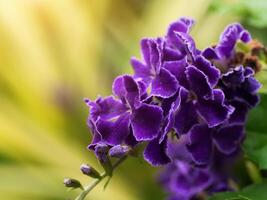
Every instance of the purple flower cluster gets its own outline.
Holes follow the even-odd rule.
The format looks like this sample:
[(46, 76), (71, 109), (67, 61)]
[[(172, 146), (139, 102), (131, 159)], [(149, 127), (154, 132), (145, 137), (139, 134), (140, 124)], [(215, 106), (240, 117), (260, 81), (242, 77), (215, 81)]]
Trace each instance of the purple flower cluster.
[[(131, 58), (131, 63), (135, 75), (123, 75), (116, 78), (113, 83), (113, 96), (105, 97), (100, 97), (95, 101), (85, 100), (90, 109), (88, 124), (93, 134), (93, 139), (88, 148), (96, 152), (99, 147), (106, 146), (105, 154), (120, 155), (129, 152), (129, 147), (133, 148), (139, 143), (144, 142), (148, 143), (144, 151), (144, 159), (154, 166), (167, 164), (173, 161), (168, 171), (175, 171), (175, 183), (171, 180), (167, 181), (171, 191), (177, 196), (185, 195), (184, 199), (188, 199), (206, 188), (219, 183), (220, 178), (210, 170), (217, 158), (234, 154), (239, 148), (244, 136), (244, 125), (248, 111), (258, 103), (259, 99), (257, 92), (260, 86), (254, 77), (254, 71), (251, 67), (232, 63), (235, 57), (237, 43), (247, 43), (251, 41), (251, 35), (239, 24), (230, 24), (221, 35), (219, 43), (215, 46), (209, 47), (202, 51), (196, 48), (195, 42), (189, 33), (194, 23), (192, 19), (182, 18), (169, 26), (166, 36), (158, 38), (146, 38), (141, 41), (141, 47), (142, 59)], [(187, 142), (180, 142), (184, 153), (184, 158), (174, 159), (169, 150), (170, 144), (173, 139), (170, 135)]]

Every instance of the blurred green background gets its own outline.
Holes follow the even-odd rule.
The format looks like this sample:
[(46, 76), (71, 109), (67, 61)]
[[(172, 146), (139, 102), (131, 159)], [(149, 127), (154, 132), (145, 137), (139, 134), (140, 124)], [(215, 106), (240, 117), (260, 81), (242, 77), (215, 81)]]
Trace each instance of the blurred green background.
[[(131, 73), (129, 59), (131, 55), (139, 56), (139, 41), (143, 36), (152, 37), (164, 34), (169, 23), (182, 16), (189, 16), (196, 19), (197, 23), (192, 33), (196, 40), (198, 48), (202, 48), (217, 41), (220, 33), (228, 22), (240, 21), (252, 32), (254, 36), (266, 44), (267, 40), (267, 5), (266, 0), (249, 1), (245, 0), (234, 1), (185, 0), (36, 0), (0, 0), (0, 200), (49, 200), (72, 199), (78, 192), (68, 192), (62, 183), (63, 177), (68, 176), (80, 179), (84, 183), (89, 183), (90, 179), (81, 175), (79, 168), (81, 163), (89, 163), (98, 166), (93, 154), (86, 150), (86, 146), (90, 143), (90, 133), (86, 125), (88, 109), (83, 102), (83, 97), (95, 98), (99, 95), (107, 95), (111, 93), (111, 84), (114, 77), (122, 73)], [(100, 185), (89, 195), (88, 199), (97, 200), (115, 199), (120, 200), (163, 200), (165, 195), (154, 180), (156, 170), (144, 162), (130, 158), (117, 172), (106, 190)], [(261, 76), (261, 80), (266, 81), (266, 76)], [(266, 117), (264, 111), (261, 116)]]

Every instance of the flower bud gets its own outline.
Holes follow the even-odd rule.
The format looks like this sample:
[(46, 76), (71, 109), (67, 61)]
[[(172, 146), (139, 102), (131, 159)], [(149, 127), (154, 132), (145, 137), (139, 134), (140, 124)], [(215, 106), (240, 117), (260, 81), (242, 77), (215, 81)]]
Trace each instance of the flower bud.
[(109, 156), (111, 157), (120, 158), (124, 156), (131, 150), (129, 146), (123, 145), (117, 145), (113, 147), (109, 150)]
[(80, 168), (80, 169), (82, 172), (84, 174), (93, 178), (95, 178), (100, 179), (101, 177), (98, 171), (92, 167), (86, 164), (82, 164)]
[(81, 188), (82, 190), (82, 185), (81, 184), (78, 180), (70, 178), (65, 178), (63, 183), (64, 183), (65, 186), (71, 188), (75, 189), (76, 188)]
[(107, 145), (103, 144), (97, 144), (95, 148), (95, 153), (100, 163), (104, 169), (105, 171), (108, 175), (108, 176), (112, 176), (112, 173), (113, 171), (111, 162), (108, 156), (108, 151), (109, 149)]

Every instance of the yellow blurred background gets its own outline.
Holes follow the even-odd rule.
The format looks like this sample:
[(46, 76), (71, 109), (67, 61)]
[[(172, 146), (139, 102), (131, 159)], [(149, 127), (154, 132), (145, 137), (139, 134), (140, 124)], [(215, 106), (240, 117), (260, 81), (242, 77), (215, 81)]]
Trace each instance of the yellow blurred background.
[[(122, 73), (131, 73), (131, 69), (128, 61), (131, 55), (139, 56), (139, 40), (143, 37), (151, 37), (163, 35), (169, 23), (182, 16), (189, 16), (196, 19), (197, 23), (192, 34), (196, 39), (198, 47), (202, 48), (206, 45), (217, 41), (219, 34), (227, 23), (238, 20), (238, 17), (207, 12), (211, 1), (206, 0), (62, 0), (0, 0), (0, 200), (46, 200), (73, 199), (77, 192), (68, 192), (62, 183), (63, 177), (68, 176), (80, 179), (84, 183), (89, 183), (91, 179), (83, 176), (79, 170), (80, 164), (85, 162), (98, 166), (93, 154), (86, 150), (86, 146), (90, 143), (90, 133), (86, 125), (88, 109), (83, 102), (83, 97), (95, 98), (99, 95), (107, 95), (111, 93), (111, 84), (114, 77)], [(108, 188), (104, 191), (101, 185), (89, 195), (87, 199), (98, 200), (138, 200), (163, 199), (164, 194), (154, 181), (154, 169), (146, 163), (129, 159), (115, 174)]]

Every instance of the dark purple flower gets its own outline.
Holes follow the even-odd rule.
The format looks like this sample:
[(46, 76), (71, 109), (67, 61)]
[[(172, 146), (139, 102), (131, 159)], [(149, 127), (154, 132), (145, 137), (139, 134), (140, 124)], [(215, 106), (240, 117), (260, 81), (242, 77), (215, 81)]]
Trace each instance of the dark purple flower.
[(214, 60), (218, 60), (221, 63), (225, 63), (227, 68), (227, 59), (229, 59), (233, 57), (235, 50), (236, 43), (239, 41), (246, 43), (250, 41), (251, 39), (250, 33), (246, 30), (238, 23), (233, 23), (226, 27), (223, 33), (221, 34), (219, 43), (213, 48), (209, 47), (202, 52), (202, 55), (208, 59)]
[(218, 52), (220, 57), (224, 57), (228, 58), (231, 56), (232, 56), (235, 46), (238, 41), (239, 40), (246, 43), (250, 41), (251, 39), (250, 33), (246, 30), (238, 23), (234, 23), (234, 24), (229, 25), (222, 34), (221, 34), (219, 43), (216, 47), (217, 52)]
[(232, 101), (236, 101), (244, 103), (250, 108), (254, 107), (258, 104), (259, 100), (259, 96), (258, 96), (257, 92), (261, 85), (254, 77), (254, 73), (252, 69), (248, 67), (239, 66), (232, 69), (231, 69), (226, 73), (222, 75), (221, 81), (219, 85), (225, 93), (227, 100)]
[(229, 172), (225, 169), (228, 164), (233, 164), (233, 162), (229, 160), (229, 162), (221, 153), (215, 152), (213, 156), (215, 156), (213, 160), (208, 167), (199, 167), (191, 163), (189, 158), (188, 151), (184, 148), (186, 143), (188, 139), (186, 135), (184, 135), (181, 140), (169, 142), (168, 147), (168, 154), (171, 158), (173, 162), (165, 166), (159, 175), (159, 181), (168, 193), (169, 195), (168, 199), (179, 200), (191, 200), (196, 198), (201, 194), (211, 194), (215, 192), (226, 191), (231, 191), (232, 189), (228, 183), (228, 181), (230, 178)]
[(234, 124), (224, 125), (219, 128), (210, 128), (205, 124), (200, 124), (194, 126), (189, 133), (189, 142), (187, 146), (188, 150), (191, 154), (194, 162), (199, 165), (208, 165), (211, 161), (214, 152), (214, 148), (216, 148), (222, 153), (227, 155), (231, 154), (238, 149), (244, 136), (244, 128), (243, 124)]
[[(114, 94), (120, 98), (120, 100), (117, 100), (113, 97), (109, 97), (104, 99), (100, 98), (95, 102), (88, 101), (88, 105), (92, 108), (90, 109), (91, 117), (88, 123), (94, 133), (94, 143), (99, 142), (100, 141), (112, 146), (122, 144), (130, 134), (134, 134), (133, 135), (137, 141), (151, 140), (157, 137), (159, 133), (160, 124), (162, 117), (162, 111), (160, 107), (153, 105), (146, 104), (141, 102), (140, 91), (139, 86), (135, 80), (131, 76), (125, 75), (117, 78), (114, 82), (113, 88)], [(155, 117), (155, 120), (151, 121), (151, 117)]]
[[(194, 20), (186, 18), (181, 18), (169, 26), (166, 36), (157, 38), (146, 38), (141, 41), (141, 49), (142, 59), (131, 58), (131, 63), (135, 75), (120, 75), (113, 81), (113, 96), (103, 98), (99, 97), (95, 101), (85, 100), (90, 109), (90, 115), (88, 119), (88, 125), (91, 130), (93, 137), (92, 141), (88, 148), (94, 151), (101, 163), (109, 162), (109, 157), (121, 157), (129, 154), (129, 150), (134, 148), (138, 143), (147, 142), (143, 155), (145, 160), (154, 166), (163, 165), (170, 163), (171, 169), (167, 171), (173, 175), (168, 180), (168, 187), (171, 194), (171, 199), (190, 199), (202, 191), (208, 191), (208, 187), (220, 188), (225, 182), (214, 163), (238, 152), (245, 136), (245, 123), (248, 112), (259, 102), (258, 91), (260, 85), (254, 77), (254, 71), (248, 66), (236, 66), (231, 63), (236, 54), (236, 47), (238, 42), (246, 43), (250, 41), (250, 34), (239, 24), (233, 24), (227, 27), (221, 36), (217, 46), (207, 48), (203, 51), (197, 49), (195, 42), (190, 33)], [(171, 144), (175, 137), (179, 142), (179, 148), (173, 148)]]
[(163, 51), (164, 41), (160, 38), (156, 39), (143, 39), (141, 42), (141, 48), (144, 62), (140, 61), (135, 58), (131, 58), (131, 63), (135, 72), (134, 78), (139, 79), (146, 83), (147, 87), (151, 87), (151, 91), (149, 95), (162, 97), (164, 98), (169, 97), (175, 94), (178, 87), (178, 82), (174, 76), (169, 71), (162, 67), (163, 61)]

